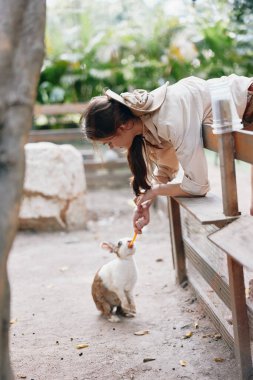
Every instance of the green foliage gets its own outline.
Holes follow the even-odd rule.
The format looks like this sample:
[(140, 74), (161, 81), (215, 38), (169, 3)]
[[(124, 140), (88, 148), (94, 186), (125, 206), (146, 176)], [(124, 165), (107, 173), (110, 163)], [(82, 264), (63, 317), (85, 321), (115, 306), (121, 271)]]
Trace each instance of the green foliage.
[[(188, 15), (184, 17), (168, 16), (165, 11), (166, 0), (160, 0), (150, 9), (145, 1), (140, 1), (129, 0), (128, 7), (124, 1), (107, 3), (114, 11), (108, 13), (108, 17), (104, 17), (106, 10), (98, 6), (102, 1), (94, 0), (83, 12), (58, 14), (54, 16), (53, 21), (49, 18), (46, 37), (47, 55), (41, 74), (38, 89), (37, 102), (43, 103), (83, 102), (88, 100), (92, 97), (103, 93), (104, 89), (111, 88), (118, 93), (136, 88), (153, 89), (168, 80), (172, 83), (186, 76), (195, 75), (206, 78), (228, 75), (234, 72), (243, 75), (252, 75), (252, 36), (245, 23), (252, 19), (252, 15), (239, 0), (233, 2), (217, 1), (216, 16), (213, 15), (214, 6), (207, 2), (206, 6), (199, 6), (197, 1), (194, 9), (190, 3), (184, 12)], [(81, 6), (82, 2), (76, 0), (76, 4)]]
[(240, 56), (236, 48), (236, 42), (232, 34), (224, 24), (219, 20), (215, 25), (203, 28), (202, 30), (203, 38), (197, 45), (198, 53), (199, 51), (198, 58), (200, 62), (199, 70), (201, 75), (207, 78), (218, 77), (224, 75), (228, 75), (232, 73), (237, 71), (237, 66), (240, 61)]

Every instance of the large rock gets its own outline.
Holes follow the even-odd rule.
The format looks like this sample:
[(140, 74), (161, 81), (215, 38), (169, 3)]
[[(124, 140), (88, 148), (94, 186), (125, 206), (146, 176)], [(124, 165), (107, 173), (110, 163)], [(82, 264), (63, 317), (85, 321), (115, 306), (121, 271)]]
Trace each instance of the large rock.
[(86, 223), (85, 193), (86, 189), (85, 175), (82, 156), (80, 152), (71, 145), (58, 145), (46, 142), (39, 143), (30, 143), (25, 145), (26, 165), (26, 170), (24, 186), (24, 197), (21, 207), (19, 220), (21, 229), (52, 230), (67, 230), (80, 229), (84, 227)]

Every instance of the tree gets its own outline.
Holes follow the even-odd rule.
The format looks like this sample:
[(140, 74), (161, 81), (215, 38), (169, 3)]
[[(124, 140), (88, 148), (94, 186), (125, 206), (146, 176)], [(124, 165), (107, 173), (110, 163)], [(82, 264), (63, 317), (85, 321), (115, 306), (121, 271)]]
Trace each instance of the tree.
[(44, 54), (45, 5), (45, 0), (0, 0), (0, 131), (0, 380), (7, 380), (13, 379), (10, 365), (8, 336), (10, 315), (10, 290), (6, 268), (8, 255), (16, 233), (19, 209), (22, 194), (25, 162), (24, 155), (24, 148), (32, 122), (33, 106), (36, 94), (36, 89)]

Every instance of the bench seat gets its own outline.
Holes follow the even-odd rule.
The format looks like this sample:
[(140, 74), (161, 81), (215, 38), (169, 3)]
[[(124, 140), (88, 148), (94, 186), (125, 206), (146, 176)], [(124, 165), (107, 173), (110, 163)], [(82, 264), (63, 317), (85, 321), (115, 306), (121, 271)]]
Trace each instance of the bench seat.
[(220, 248), (227, 254), (238, 262), (242, 265), (252, 270), (253, 268), (253, 217), (249, 215), (245, 215), (234, 221), (220, 230), (209, 235), (208, 237), (214, 244)]
[(196, 197), (192, 198), (184, 197), (175, 197), (174, 199), (184, 208), (197, 219), (200, 223), (204, 225), (209, 224), (213, 224), (220, 228), (223, 227), (232, 221), (238, 218), (238, 216), (225, 216), (223, 212), (222, 213), (223, 208), (222, 201), (218, 196), (213, 193), (209, 192), (205, 197)]

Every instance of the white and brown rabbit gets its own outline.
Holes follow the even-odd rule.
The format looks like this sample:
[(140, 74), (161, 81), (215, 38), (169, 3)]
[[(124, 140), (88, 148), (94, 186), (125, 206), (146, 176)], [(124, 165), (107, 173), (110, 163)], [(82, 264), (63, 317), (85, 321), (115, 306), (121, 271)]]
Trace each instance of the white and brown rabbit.
[(113, 313), (116, 308), (116, 312), (126, 317), (135, 317), (136, 311), (133, 294), (133, 289), (137, 280), (137, 269), (133, 255), (135, 252), (135, 247), (128, 244), (132, 241), (128, 238), (122, 238), (116, 245), (108, 242), (101, 243), (101, 247), (108, 250), (112, 253), (116, 253), (116, 258), (101, 267), (96, 274), (92, 286), (92, 295), (95, 303), (98, 310), (100, 310), (103, 316), (107, 317), (110, 322), (119, 322), (120, 320), (118, 316)]

